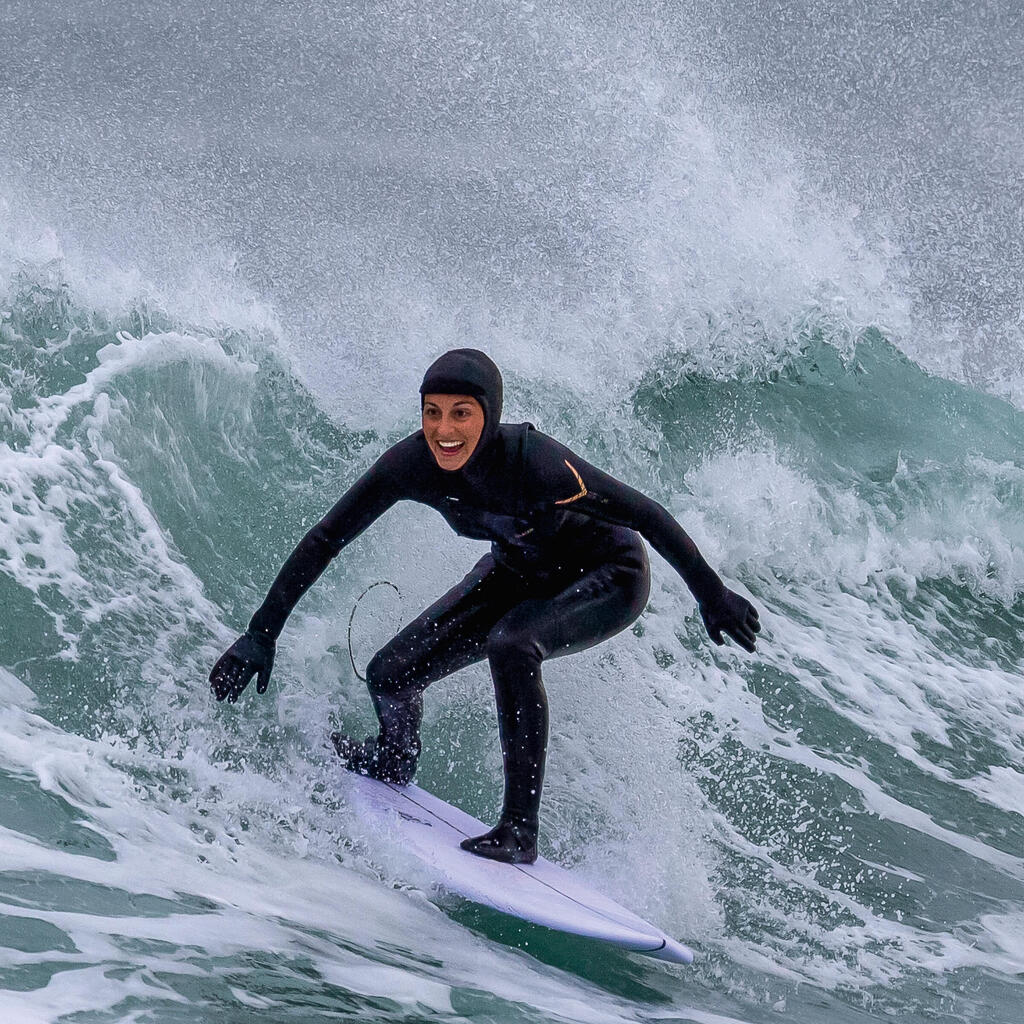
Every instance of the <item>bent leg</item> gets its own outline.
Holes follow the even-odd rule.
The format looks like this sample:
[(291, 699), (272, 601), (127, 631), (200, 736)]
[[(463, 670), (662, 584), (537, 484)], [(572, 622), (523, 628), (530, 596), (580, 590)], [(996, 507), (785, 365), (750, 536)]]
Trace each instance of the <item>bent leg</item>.
[(548, 707), (541, 674), (542, 660), (579, 652), (611, 637), (633, 623), (645, 606), (649, 592), (649, 576), (646, 559), (638, 566), (606, 565), (592, 571), (551, 597), (523, 601), (510, 610), (493, 628), (486, 644), (495, 691), (505, 779), (504, 802), (498, 826), (485, 836), (463, 842), (463, 849), (495, 859), (529, 863), (536, 858), (536, 840), (548, 734)]
[(380, 694), (400, 698), (412, 693), (421, 693), (431, 683), (484, 657), (487, 636), (494, 625), (522, 596), (510, 574), (495, 565), (492, 555), (485, 555), (463, 579), (407, 625), (374, 655), (367, 668), (367, 683), (372, 695)]
[(359, 743), (337, 733), (331, 736), (336, 749), (352, 770), (404, 784), (412, 778), (420, 751), (419, 733), (422, 716), (422, 693), (430, 683), (485, 657), (487, 636), (494, 625), (522, 595), (510, 574), (496, 567), (489, 554), (458, 584), (406, 626), (372, 658), (367, 668), (367, 684), (380, 727), (378, 736)]

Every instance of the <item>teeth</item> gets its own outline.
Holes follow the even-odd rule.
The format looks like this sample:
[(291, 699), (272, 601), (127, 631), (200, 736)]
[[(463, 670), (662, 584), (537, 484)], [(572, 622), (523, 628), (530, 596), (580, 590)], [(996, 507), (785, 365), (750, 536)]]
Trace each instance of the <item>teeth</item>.
[(456, 441), (454, 442), (438, 442), (440, 446), (444, 449), (449, 450), (453, 450), (459, 447), (461, 447), (463, 442)]

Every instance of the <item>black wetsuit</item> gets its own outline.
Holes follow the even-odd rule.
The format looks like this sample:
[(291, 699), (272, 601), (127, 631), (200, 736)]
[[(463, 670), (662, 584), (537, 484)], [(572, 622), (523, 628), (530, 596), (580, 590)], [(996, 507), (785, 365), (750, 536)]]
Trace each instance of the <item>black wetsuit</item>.
[(649, 566), (640, 533), (678, 570), (700, 601), (713, 600), (724, 588), (675, 519), (657, 503), (588, 464), (563, 445), (527, 425), (502, 425), (489, 446), (488, 459), (469, 476), (440, 469), (421, 431), (390, 448), (355, 484), (294, 549), (249, 628), (276, 638), (295, 603), (341, 550), (398, 500), (413, 500), (437, 509), (458, 535), (491, 542), (491, 550), (467, 577), (398, 634), (370, 661), (366, 678), (390, 746), (417, 753), (422, 691), (432, 682), (487, 656), (494, 682), (506, 770), (506, 813), (536, 821), (547, 733), (547, 709), (539, 666), (545, 658), (581, 651), (630, 626), (644, 608), (649, 592)]
[[(527, 424), (498, 426), (502, 387), (496, 366), (475, 350), (458, 350), (441, 358), (428, 372), (421, 392), (477, 395), (486, 414), (486, 427), (468, 463), (457, 472), (440, 468), (421, 430), (387, 450), (300, 542), (283, 567), (250, 624), (248, 636), (272, 647), (294, 605), (340, 551), (397, 501), (411, 500), (436, 508), (458, 535), (491, 542), (491, 549), (461, 582), (413, 621), (372, 658), (367, 670), (368, 686), (381, 724), (380, 735), (368, 744), (360, 768), (374, 774), (408, 782), (418, 755), (423, 691), (431, 682), (487, 657), (495, 687), (506, 784), (502, 821), (526, 830), (535, 843), (547, 737), (547, 705), (540, 672), (543, 660), (589, 648), (629, 626), (643, 610), (649, 593), (649, 565), (640, 534), (679, 572), (697, 599), (713, 637), (720, 644), (722, 628), (752, 651), (757, 614), (744, 599), (727, 590), (678, 523), (660, 504), (585, 462), (563, 445)], [(211, 677), (219, 699), (237, 697), (239, 677), (215, 670)], [(739, 636), (733, 626), (748, 608), (755, 622)], [(351, 747), (339, 748), (351, 762), (360, 760)]]

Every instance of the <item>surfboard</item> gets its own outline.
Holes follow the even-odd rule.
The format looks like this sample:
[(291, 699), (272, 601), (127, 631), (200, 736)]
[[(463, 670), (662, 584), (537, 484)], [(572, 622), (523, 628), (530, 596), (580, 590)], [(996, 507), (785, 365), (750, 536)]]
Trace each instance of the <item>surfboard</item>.
[(377, 831), (389, 833), (429, 869), (429, 875), (443, 889), (477, 903), (545, 927), (596, 940), (673, 963), (690, 964), (694, 952), (637, 915), (587, 885), (569, 871), (541, 857), (533, 865), (510, 865), (488, 860), (459, 849), (460, 840), (489, 830), (477, 819), (415, 785), (399, 786), (352, 774), (347, 776), (351, 802), (362, 819)]

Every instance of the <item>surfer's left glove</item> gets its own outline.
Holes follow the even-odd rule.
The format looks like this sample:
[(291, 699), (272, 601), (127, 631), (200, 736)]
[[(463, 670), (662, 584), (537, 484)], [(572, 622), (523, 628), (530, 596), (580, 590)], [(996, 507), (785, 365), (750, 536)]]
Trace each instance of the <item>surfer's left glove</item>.
[(234, 703), (245, 689), (254, 675), (257, 675), (257, 692), (262, 695), (267, 690), (274, 661), (276, 646), (275, 640), (267, 635), (249, 630), (231, 645), (214, 666), (209, 677), (212, 692), (219, 702), (227, 699), (229, 703)]
[(761, 629), (758, 612), (747, 599), (728, 589), (724, 589), (723, 593), (713, 601), (699, 603), (699, 610), (708, 633), (714, 643), (720, 646), (724, 644), (723, 631), (748, 652), (754, 653), (758, 633)]

